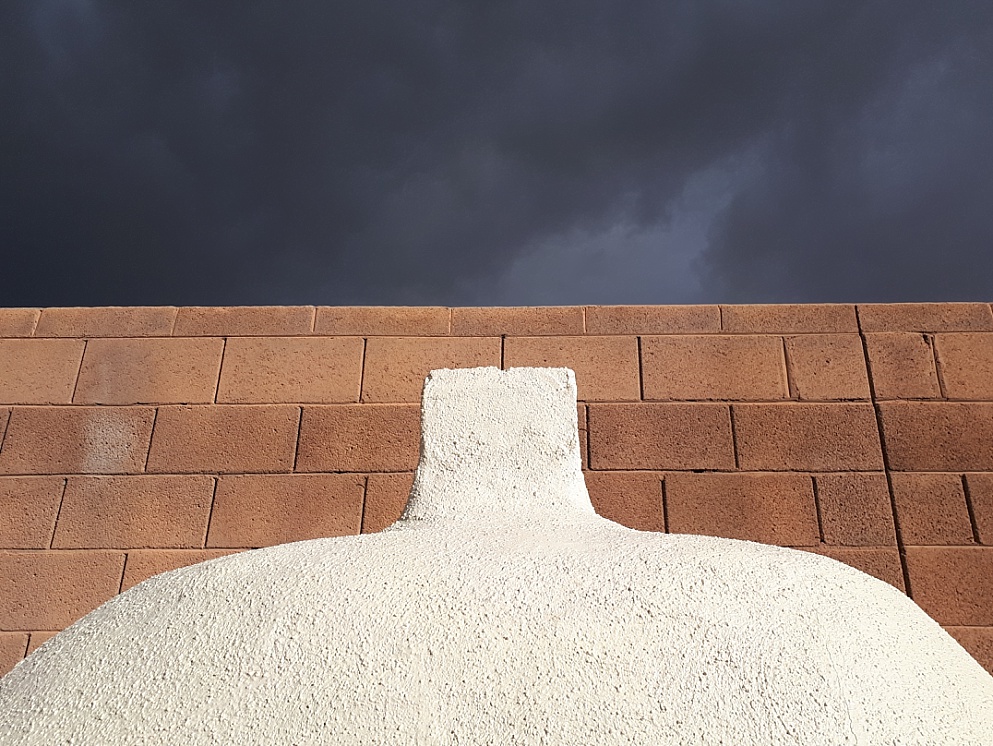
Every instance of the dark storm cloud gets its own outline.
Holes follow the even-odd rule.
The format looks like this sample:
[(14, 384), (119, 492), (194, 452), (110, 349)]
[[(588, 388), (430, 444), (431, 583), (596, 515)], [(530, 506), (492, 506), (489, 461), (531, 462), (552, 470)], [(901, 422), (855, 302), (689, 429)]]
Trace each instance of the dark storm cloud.
[(706, 259), (731, 301), (760, 297), (779, 301), (906, 300), (986, 300), (993, 296), (993, 35), (988, 14), (974, 16), (945, 7), (904, 20), (902, 43), (880, 51), (872, 34), (862, 40), (870, 51), (861, 64), (868, 69), (874, 62), (886, 74), (862, 91), (841, 75), (826, 70), (822, 93), (803, 105), (785, 100), (791, 115), (765, 135), (759, 172), (744, 185), (714, 227)]
[[(993, 288), (990, 57), (993, 14), (986, 3), (706, 2), (624, 4), (579, 2), (129, 3), (38, 0), (8, 6), (0, 35), (0, 227), (6, 276), (0, 304), (287, 303), (670, 302), (692, 300), (809, 300), (987, 296)], [(689, 254), (671, 242), (694, 219), (703, 242)], [(689, 184), (722, 183), (691, 204)]]

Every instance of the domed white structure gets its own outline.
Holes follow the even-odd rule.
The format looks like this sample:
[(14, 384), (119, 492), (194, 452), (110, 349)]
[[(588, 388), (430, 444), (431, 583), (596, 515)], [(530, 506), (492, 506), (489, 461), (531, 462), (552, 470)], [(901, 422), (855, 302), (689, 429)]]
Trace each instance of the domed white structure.
[(892, 586), (823, 556), (742, 541), (633, 531), (595, 515), (580, 472), (573, 373), (565, 369), (482, 369), (432, 372), (424, 390), (422, 454), (409, 504), (400, 522), (381, 534), (307, 541), (229, 556), (154, 577), (112, 600), (52, 639), (0, 681), (1, 744), (596, 744), (993, 744), (993, 679), (919, 607)]

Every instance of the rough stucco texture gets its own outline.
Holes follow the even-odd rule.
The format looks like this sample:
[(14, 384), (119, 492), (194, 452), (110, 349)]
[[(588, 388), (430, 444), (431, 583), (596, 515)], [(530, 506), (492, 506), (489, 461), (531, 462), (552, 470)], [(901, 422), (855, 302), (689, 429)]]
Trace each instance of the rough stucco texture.
[(0, 673), (96, 606), (154, 574), (242, 550), (298, 540), (376, 532), (394, 523), (405, 505), (419, 453), (421, 383), (431, 368), (561, 366), (576, 370), (584, 474), (595, 510), (622, 525), (647, 531), (720, 536), (799, 548), (838, 559), (905, 591), (988, 670), (993, 672), (993, 313), (988, 303), (956, 304), (500, 308), (0, 308)]
[(118, 596), (60, 634), (0, 680), (0, 721), (7, 725), (6, 746), (61, 743), (226, 744), (603, 744), (659, 743), (976, 745), (993, 732), (993, 678), (911, 600), (888, 584), (826, 557), (770, 545), (729, 539), (631, 530), (595, 514), (581, 473), (575, 376), (568, 368), (486, 368), (433, 370), (423, 387), (421, 454), (407, 506), (397, 523), (379, 534), (316, 539), (246, 552), (162, 574)]

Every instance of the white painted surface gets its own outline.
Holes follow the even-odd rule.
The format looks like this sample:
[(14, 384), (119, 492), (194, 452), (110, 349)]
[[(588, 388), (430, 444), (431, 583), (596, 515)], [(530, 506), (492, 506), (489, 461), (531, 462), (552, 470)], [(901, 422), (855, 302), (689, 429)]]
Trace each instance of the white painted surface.
[(472, 370), (434, 372), (426, 386), (422, 454), (413, 496), (401, 522), (381, 534), (307, 541), (234, 555), (157, 576), (120, 595), (48, 642), (0, 682), (0, 744), (19, 744), (721, 744), (987, 744), (993, 741), (993, 679), (946, 633), (899, 590), (823, 556), (741, 541), (632, 531), (594, 515), (581, 479), (571, 370)]

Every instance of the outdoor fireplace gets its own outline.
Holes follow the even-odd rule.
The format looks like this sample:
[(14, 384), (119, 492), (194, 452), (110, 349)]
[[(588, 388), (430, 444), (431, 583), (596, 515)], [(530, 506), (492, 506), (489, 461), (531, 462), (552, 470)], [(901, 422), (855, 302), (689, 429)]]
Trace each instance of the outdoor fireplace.
[(575, 415), (576, 382), (570, 369), (473, 369), (433, 371), (424, 385), (421, 458), (406, 510), (398, 523), (379, 534), (305, 541), (233, 555), (156, 576), (115, 598), (53, 638), (0, 681), (0, 744), (86, 743), (579, 744), (984, 743), (993, 731), (993, 679), (942, 628), (896, 588), (833, 560), (809, 553), (743, 541), (634, 531), (595, 515), (583, 480)]

